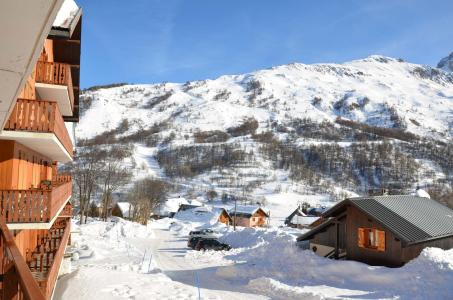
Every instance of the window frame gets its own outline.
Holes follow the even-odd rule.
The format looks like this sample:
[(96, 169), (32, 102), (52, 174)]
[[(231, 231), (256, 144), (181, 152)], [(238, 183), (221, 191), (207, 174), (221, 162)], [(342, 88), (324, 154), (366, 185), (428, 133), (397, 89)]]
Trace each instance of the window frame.
[(360, 248), (373, 250), (381, 252), (385, 252), (386, 248), (386, 234), (385, 230), (382, 230), (377, 228), (363, 227), (359, 227), (357, 233), (358, 233), (357, 242), (358, 247)]

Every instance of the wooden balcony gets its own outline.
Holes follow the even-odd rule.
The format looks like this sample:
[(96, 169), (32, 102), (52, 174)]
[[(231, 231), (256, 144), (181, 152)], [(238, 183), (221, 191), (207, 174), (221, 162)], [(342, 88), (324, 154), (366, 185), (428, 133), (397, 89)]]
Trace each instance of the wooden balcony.
[[(27, 227), (22, 223), (48, 223), (54, 219), (72, 194), (72, 181), (71, 180), (64, 182), (60, 182), (53, 184), (49, 188), (24, 190), (0, 190), (0, 208), (1, 218), (7, 223), (10, 228), (15, 228), (14, 224), (20, 223), (22, 227)], [(35, 228), (31, 224), (31, 228)]]
[(45, 297), (38, 283), (34, 280), (33, 275), (17, 247), (13, 237), (6, 225), (4, 221), (0, 219), (0, 255), (2, 258), (0, 261), (0, 299), (15, 299), (38, 300), (44, 300)]
[[(51, 90), (46, 91), (45, 86), (40, 86), (39, 83), (49, 85), (62, 86), (66, 87), (65, 91), (67, 92), (66, 96), (70, 106), (71, 115), (74, 108), (74, 95), (73, 82), (71, 72), (71, 67), (69, 64), (53, 62), (47, 62), (39, 61), (36, 66), (36, 72), (35, 79), (38, 84), (36, 89), (41, 93), (48, 93), (52, 94)], [(69, 114), (69, 110), (63, 109), (64, 115)], [(41, 97), (56, 100), (58, 99), (49, 98), (45, 95)], [(59, 102), (62, 107), (65, 103), (63, 102)]]
[[(63, 148), (67, 153), (60, 153), (56, 147), (57, 145), (44, 145), (45, 141), (38, 143), (39, 135), (24, 136), (17, 134), (16, 140), (25, 145), (57, 161), (65, 161), (64, 157), (70, 156), (72, 159), (73, 151), (73, 145), (56, 102), (43, 101), (39, 100), (34, 100), (18, 99), (16, 104), (4, 128), (5, 131), (24, 132), (35, 133), (54, 134)], [(10, 132), (6, 137), (10, 137), (14, 139), (15, 135)], [(46, 135), (41, 138), (48, 138)], [(50, 149), (49, 146), (55, 146)]]
[(28, 265), (34, 277), (46, 298), (50, 300), (57, 279), (59, 271), (70, 236), (70, 218), (64, 218), (56, 221), (50, 230), (38, 236), (38, 246), (29, 256)]

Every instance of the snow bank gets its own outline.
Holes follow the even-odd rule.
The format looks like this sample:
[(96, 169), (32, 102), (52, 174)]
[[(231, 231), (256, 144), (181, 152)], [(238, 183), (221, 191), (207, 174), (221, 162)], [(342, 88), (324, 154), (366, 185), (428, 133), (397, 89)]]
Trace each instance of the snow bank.
[(453, 249), (446, 251), (436, 248), (426, 248), (418, 258), (401, 268), (374, 267), (354, 261), (336, 261), (320, 257), (309, 251), (304, 251), (295, 246), (295, 235), (280, 229), (268, 230), (245, 228), (225, 234), (221, 239), (240, 249), (240, 251), (225, 255), (225, 259), (243, 263), (232, 265), (218, 270), (217, 274), (222, 277), (249, 280), (249, 288), (265, 290), (271, 295), (275, 293), (280, 295), (285, 294), (292, 298), (296, 295), (300, 297), (311, 297), (319, 299), (341, 295), (355, 296), (368, 294), (374, 298), (389, 298), (400, 297), (404, 299), (445, 299), (453, 296)]

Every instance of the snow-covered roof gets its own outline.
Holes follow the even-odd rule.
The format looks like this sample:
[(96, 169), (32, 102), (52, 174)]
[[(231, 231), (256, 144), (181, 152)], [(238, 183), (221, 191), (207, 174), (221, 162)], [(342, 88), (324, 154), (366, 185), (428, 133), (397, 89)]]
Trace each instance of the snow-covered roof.
[(212, 208), (212, 212), (218, 219), (224, 210), (225, 211), (226, 211), (227, 214), (229, 214), (227, 210), (225, 208), (215, 207), (216, 208)]
[(182, 197), (177, 197), (179, 198), (168, 198), (165, 202), (158, 206), (157, 210), (156, 210), (159, 215), (165, 215), (171, 213), (176, 213), (179, 209), (182, 204), (190, 205), (188, 201), (186, 199)]
[(130, 217), (131, 211), (132, 209), (132, 205), (128, 202), (117, 202), (117, 205), (120, 210), (121, 210), (122, 216), (127, 218)]
[[(262, 207), (258, 206), (237, 206), (236, 210), (236, 214), (251, 215), (255, 214), (260, 208), (262, 210), (267, 214), (263, 209)], [(234, 214), (235, 212), (235, 208), (232, 208), (229, 212), (230, 214)]]
[(429, 198), (430, 200), (430, 196), (429, 193), (422, 189), (417, 189), (415, 193), (415, 197), (416, 196), (424, 198)]
[(203, 203), (195, 199), (194, 199), (190, 201), (190, 204), (196, 206), (203, 206)]
[(319, 219), (319, 217), (311, 216), (302, 216), (296, 215), (291, 219), (290, 223), (296, 225), (301, 225), (306, 226), (310, 225), (314, 222)]
[(52, 27), (68, 28), (79, 10), (79, 8), (75, 2), (74, 0), (65, 0), (57, 15)]

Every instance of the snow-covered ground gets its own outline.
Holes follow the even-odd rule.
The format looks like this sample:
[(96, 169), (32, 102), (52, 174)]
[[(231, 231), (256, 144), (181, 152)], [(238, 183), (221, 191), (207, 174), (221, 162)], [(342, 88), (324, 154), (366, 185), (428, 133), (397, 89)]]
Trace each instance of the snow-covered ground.
[[(153, 221), (145, 226), (118, 219), (114, 223), (91, 220), (88, 224), (77, 227), (81, 234), (73, 237), (78, 245), (78, 260), (73, 261), (73, 273), (63, 276), (58, 282), (54, 299), (199, 299), (249, 299), (451, 299), (453, 295), (453, 250), (446, 251), (435, 248), (426, 248), (419, 257), (401, 268), (373, 267), (353, 261), (337, 261), (319, 257), (309, 251), (304, 251), (296, 247), (295, 239), (301, 231), (288, 228), (273, 227), (264, 229), (240, 228), (236, 231), (222, 224), (217, 224), (212, 214), (186, 211), (177, 214), (175, 218)], [(186, 248), (188, 232), (194, 228), (211, 227), (219, 232), (221, 240), (233, 246), (233, 250), (216, 252), (211, 251), (199, 252)]]

